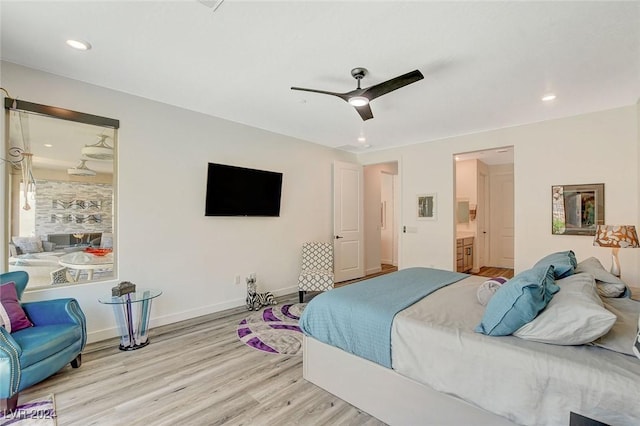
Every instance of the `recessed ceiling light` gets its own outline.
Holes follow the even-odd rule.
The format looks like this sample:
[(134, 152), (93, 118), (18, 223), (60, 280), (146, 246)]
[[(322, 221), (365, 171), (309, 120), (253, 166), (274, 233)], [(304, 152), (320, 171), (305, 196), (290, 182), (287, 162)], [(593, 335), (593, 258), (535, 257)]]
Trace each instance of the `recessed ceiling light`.
[(541, 99), (543, 100), (541, 101), (547, 102), (551, 101), (555, 99), (556, 99), (556, 95), (552, 93), (551, 93), (544, 95)]
[(358, 142), (362, 143), (366, 142), (366, 137), (362, 136), (360, 136), (357, 138)]
[(70, 40), (66, 40), (66, 44), (75, 49), (85, 51), (91, 49), (91, 44), (85, 41), (69, 39)]
[(44, 143), (46, 144), (43, 144), (43, 146), (49, 148), (53, 147), (53, 145), (48, 143)]

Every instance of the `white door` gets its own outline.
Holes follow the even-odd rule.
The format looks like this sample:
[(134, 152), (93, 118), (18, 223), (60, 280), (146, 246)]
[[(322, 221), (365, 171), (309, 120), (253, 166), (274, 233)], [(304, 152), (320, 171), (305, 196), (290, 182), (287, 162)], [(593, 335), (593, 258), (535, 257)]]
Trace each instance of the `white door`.
[(491, 214), (490, 229), (491, 233), (490, 240), (490, 256), (491, 266), (503, 268), (514, 268), (514, 185), (513, 172), (510, 173), (491, 174), (490, 181), (490, 206)]
[(490, 217), (489, 204), (488, 178), (486, 174), (482, 172), (478, 172), (478, 184), (476, 219), (478, 228), (477, 231), (477, 257), (478, 261), (477, 268), (479, 269), (485, 266), (489, 265), (488, 258), (489, 249), (488, 246), (489, 241), (488, 234), (488, 218)]
[(394, 245), (394, 200), (393, 187), (394, 177), (395, 176), (381, 171), (380, 178), (381, 188), (380, 235), (381, 239), (380, 246), (380, 260), (382, 264), (392, 265), (395, 257), (393, 253)]
[(363, 225), (364, 221), (363, 206), (363, 170), (361, 165), (335, 161), (333, 167), (334, 203), (334, 266), (335, 282), (339, 282), (362, 277), (364, 276), (364, 238)]

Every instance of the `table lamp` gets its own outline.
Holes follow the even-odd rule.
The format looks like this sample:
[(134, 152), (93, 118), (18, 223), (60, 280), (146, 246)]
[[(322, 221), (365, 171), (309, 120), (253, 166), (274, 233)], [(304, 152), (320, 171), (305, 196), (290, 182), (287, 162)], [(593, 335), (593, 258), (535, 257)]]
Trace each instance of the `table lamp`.
[(612, 247), (612, 264), (610, 273), (620, 278), (620, 266), (618, 256), (618, 252), (620, 248), (638, 248), (640, 245), (636, 231), (635, 226), (627, 225), (611, 226), (613, 225), (597, 225), (593, 246), (608, 247)]

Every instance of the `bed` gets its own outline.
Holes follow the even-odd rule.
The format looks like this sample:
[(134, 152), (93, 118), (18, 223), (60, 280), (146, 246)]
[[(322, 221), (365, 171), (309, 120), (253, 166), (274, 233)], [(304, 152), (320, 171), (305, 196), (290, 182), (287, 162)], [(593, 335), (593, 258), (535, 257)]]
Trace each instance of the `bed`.
[[(445, 272), (428, 268), (411, 268), (323, 293), (309, 303), (300, 322), (305, 333), (303, 369), (304, 378), (389, 424), (486, 425), (528, 424), (569, 425), (571, 412), (613, 425), (640, 425), (640, 360), (633, 356), (592, 345), (564, 346), (534, 342), (513, 336), (490, 337), (473, 331), (483, 317), (484, 307), (478, 302), (476, 291), (487, 278), (454, 273), (446, 283), (439, 282), (393, 316), (389, 329), (390, 366), (370, 353), (360, 353), (356, 347), (369, 338), (367, 329), (380, 330), (379, 325), (361, 327), (355, 324), (365, 306), (370, 305), (377, 310), (408, 281), (413, 282), (416, 276)], [(618, 315), (614, 335), (625, 329), (634, 333), (640, 311), (640, 303), (626, 299), (604, 304)], [(363, 334), (362, 338), (344, 337), (353, 332)], [(636, 334), (629, 337), (629, 351)], [(355, 303), (353, 296), (363, 294)], [(347, 320), (341, 317), (346, 310)]]

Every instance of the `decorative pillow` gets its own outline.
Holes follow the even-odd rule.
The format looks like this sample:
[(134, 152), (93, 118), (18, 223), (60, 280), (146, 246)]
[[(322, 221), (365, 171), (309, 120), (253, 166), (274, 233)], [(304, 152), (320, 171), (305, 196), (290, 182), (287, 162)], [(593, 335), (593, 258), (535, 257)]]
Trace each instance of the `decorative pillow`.
[(527, 340), (558, 345), (579, 345), (589, 343), (606, 334), (613, 326), (617, 319), (616, 315), (605, 309), (597, 293), (593, 276), (587, 273), (581, 273), (556, 281), (561, 290), (549, 303), (547, 307), (537, 317), (514, 332), (513, 335)]
[(555, 279), (561, 279), (573, 274), (577, 264), (575, 253), (570, 250), (568, 251), (557, 252), (546, 256), (539, 260), (533, 267), (547, 267), (550, 265), (554, 266)]
[(495, 277), (487, 280), (480, 285), (477, 290), (477, 296), (478, 300), (481, 305), (486, 306), (488, 302), (495, 293), (504, 283), (508, 281), (507, 278), (501, 277)]
[(38, 253), (43, 251), (42, 242), (39, 237), (16, 237), (12, 237), (12, 243), (20, 249), (22, 253)]
[(559, 287), (554, 283), (554, 266), (531, 268), (520, 273), (499, 288), (489, 301), (480, 324), (476, 327), (475, 331), (481, 333), (494, 336), (510, 335), (521, 327), (535, 318), (541, 310), (545, 308), (555, 293), (559, 291)]
[(46, 241), (42, 241), (42, 244), (43, 250), (47, 252), (51, 252), (55, 250), (56, 243)]
[(33, 325), (27, 317), (18, 300), (16, 287), (14, 282), (9, 282), (0, 286), (0, 325), (4, 327), (9, 333), (33, 326)]
[(576, 273), (585, 272), (594, 276), (596, 281), (598, 293), (604, 297), (619, 297), (624, 294), (627, 288), (624, 282), (606, 270), (598, 259), (594, 257), (590, 257), (578, 263), (575, 271)]
[(608, 311), (616, 315), (617, 319), (612, 328), (603, 336), (592, 342), (595, 345), (610, 350), (632, 356), (634, 356), (633, 348), (638, 334), (638, 319), (640, 315), (640, 303), (629, 298), (602, 298), (603, 305)]

